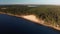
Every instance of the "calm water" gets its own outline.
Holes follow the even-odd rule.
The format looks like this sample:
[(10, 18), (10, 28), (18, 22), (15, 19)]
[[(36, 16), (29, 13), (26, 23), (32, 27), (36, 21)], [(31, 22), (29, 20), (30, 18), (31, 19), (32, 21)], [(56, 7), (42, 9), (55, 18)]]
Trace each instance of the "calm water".
[(60, 31), (55, 30), (51, 28), (43, 26), (43, 25), (36, 24), (33, 22), (26, 20), (25, 19), (12, 16), (4, 15), (5, 14), (0, 14), (0, 32), (10, 32), (17, 33), (21, 33), (34, 34), (60, 34)]

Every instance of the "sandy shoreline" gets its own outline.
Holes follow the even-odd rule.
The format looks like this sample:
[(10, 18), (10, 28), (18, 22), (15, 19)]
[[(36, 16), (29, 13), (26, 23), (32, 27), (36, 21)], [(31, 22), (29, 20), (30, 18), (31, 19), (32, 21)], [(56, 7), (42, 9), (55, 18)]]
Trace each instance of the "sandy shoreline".
[(60, 28), (50, 25), (44, 24), (45, 22), (42, 20), (38, 20), (35, 15), (29, 15), (25, 16), (20, 16), (24, 18), (24, 19), (28, 19), (28, 20), (36, 22), (36, 23), (41, 24), (45, 26), (51, 27), (55, 29), (60, 30)]
[(51, 27), (55, 29), (60, 30), (60, 28), (55, 26), (49, 25), (44, 24), (44, 21), (42, 20), (37, 19), (35, 15), (20, 15), (22, 16), (18, 15), (14, 15), (9, 13), (6, 13), (0, 12), (0, 14), (5, 14), (18, 17), (21, 17), (28, 20), (33, 21), (39, 24), (41, 24), (45, 26)]

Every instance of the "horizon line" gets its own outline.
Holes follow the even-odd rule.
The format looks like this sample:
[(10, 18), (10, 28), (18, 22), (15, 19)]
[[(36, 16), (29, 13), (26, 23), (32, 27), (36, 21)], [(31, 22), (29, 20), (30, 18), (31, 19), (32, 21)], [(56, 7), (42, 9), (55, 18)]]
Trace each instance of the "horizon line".
[(0, 4), (1, 5), (60, 5), (60, 4)]

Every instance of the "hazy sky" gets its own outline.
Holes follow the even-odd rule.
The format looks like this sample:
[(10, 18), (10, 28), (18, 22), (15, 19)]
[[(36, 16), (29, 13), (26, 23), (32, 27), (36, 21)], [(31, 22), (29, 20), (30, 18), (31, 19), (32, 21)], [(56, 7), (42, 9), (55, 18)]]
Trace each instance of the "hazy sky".
[(60, 0), (0, 0), (0, 4), (56, 4), (60, 5)]

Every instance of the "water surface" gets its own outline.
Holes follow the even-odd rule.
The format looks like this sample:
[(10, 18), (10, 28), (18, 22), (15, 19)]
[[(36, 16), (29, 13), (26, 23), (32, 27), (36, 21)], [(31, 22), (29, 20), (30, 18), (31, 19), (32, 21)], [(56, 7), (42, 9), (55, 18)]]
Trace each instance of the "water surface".
[(0, 32), (10, 32), (17, 33), (21, 33), (34, 34), (60, 34), (60, 31), (54, 29), (41, 25), (35, 23), (31, 21), (21, 18), (15, 17), (16, 16), (11, 16), (4, 14), (0, 14)]

